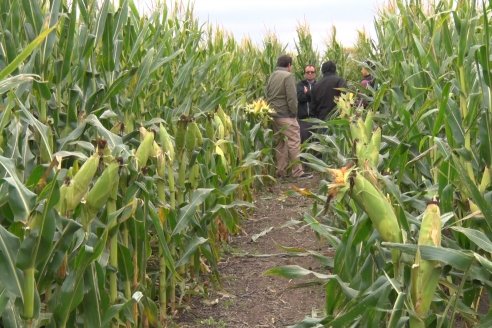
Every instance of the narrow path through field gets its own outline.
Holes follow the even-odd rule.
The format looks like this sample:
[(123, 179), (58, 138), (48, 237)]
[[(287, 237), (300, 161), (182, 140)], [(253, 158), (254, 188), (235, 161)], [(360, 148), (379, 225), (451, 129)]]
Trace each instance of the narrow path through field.
[(317, 188), (319, 179), (315, 178), (293, 182), (286, 181), (277, 183), (257, 195), (255, 203), (256, 208), (250, 218), (243, 223), (243, 231), (240, 235), (232, 237), (232, 241), (225, 248), (229, 251), (222, 258), (219, 266), (222, 279), (222, 290), (209, 290), (207, 298), (194, 298), (181, 313), (177, 321), (179, 327), (187, 328), (196, 327), (232, 327), (236, 328), (251, 327), (285, 327), (296, 323), (314, 311), (318, 312), (323, 308), (324, 296), (323, 287), (319, 286), (292, 289), (300, 280), (290, 281), (280, 278), (262, 275), (265, 271), (275, 266), (295, 264), (321, 272), (326, 272), (315, 259), (309, 256), (295, 256), (287, 253), (284, 247), (295, 247), (310, 250), (318, 249), (325, 255), (330, 254), (328, 247), (319, 242), (310, 228), (305, 226), (305, 223), (293, 224), (293, 220), (302, 221), (302, 215), (311, 208), (311, 200), (294, 193), (289, 193), (293, 186), (309, 188)]

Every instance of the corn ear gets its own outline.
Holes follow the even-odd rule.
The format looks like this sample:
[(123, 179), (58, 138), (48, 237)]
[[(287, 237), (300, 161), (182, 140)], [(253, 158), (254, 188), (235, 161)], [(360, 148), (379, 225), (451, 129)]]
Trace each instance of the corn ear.
[(197, 148), (200, 148), (203, 144), (203, 138), (199, 125), (194, 121), (189, 124), (189, 128), (193, 130), (193, 134), (195, 138), (195, 144)]
[(370, 142), (367, 148), (368, 148), (368, 152), (367, 159), (374, 169), (375, 168), (377, 167), (379, 160), (379, 156), (380, 146), (381, 142), (382, 132), (380, 127), (379, 127), (372, 133)]
[(118, 175), (119, 165), (116, 161), (108, 165), (105, 169), (101, 175), (97, 180), (94, 185), (88, 193), (86, 197), (86, 204), (91, 210), (96, 212), (104, 206), (108, 200), (110, 196), (113, 189), (117, 188), (118, 182)]
[(387, 242), (402, 243), (402, 236), (397, 218), (393, 208), (390, 202), (376, 186), (375, 186), (361, 174), (357, 174), (353, 181), (352, 191), (351, 195), (358, 205), (361, 206), (368, 215), (377, 231), (378, 231), (382, 239)]
[(373, 129), (374, 112), (370, 111), (368, 112), (367, 112), (364, 123), (365, 129), (367, 135), (370, 136), (373, 130)]
[(233, 128), (231, 118), (226, 114), (222, 108), (220, 105), (216, 112), (222, 123), (223, 123), (225, 136), (229, 136), (232, 131)]
[(177, 123), (175, 138), (175, 143), (176, 149), (179, 151), (177, 152), (182, 151), (185, 146), (185, 142), (187, 127), (188, 122), (184, 119), (180, 119)]
[(175, 155), (175, 151), (174, 147), (173, 142), (165, 127), (161, 124), (160, 123), (159, 133), (159, 137), (163, 153), (167, 155), (167, 157), (171, 162), (174, 161)]
[(479, 186), (479, 191), (482, 193), (484, 193), (486, 189), (490, 186), (491, 182), (491, 169), (487, 167), (485, 167), (484, 170), (482, 177), (481, 182)]
[(59, 203), (59, 208), (62, 213), (73, 210), (80, 202), (83, 197), (84, 197), (95, 174), (99, 165), (100, 156), (96, 153), (89, 157), (86, 161), (80, 168), (68, 184), (65, 184), (60, 187), (60, 193), (61, 195)]
[(193, 127), (193, 123), (197, 124), (194, 122), (192, 122), (188, 124), (186, 128), (185, 143), (185, 147), (188, 152), (192, 152), (195, 148), (196, 144), (196, 140), (197, 138), (195, 134), (196, 134), (196, 130)]
[(216, 131), (216, 139), (220, 140), (225, 138), (225, 129), (224, 125), (222, 121), (217, 114), (214, 116), (214, 120)]
[[(421, 258), (420, 249), (417, 249), (415, 262), (412, 267), (411, 278), (411, 294), (416, 316), (411, 318), (410, 323), (410, 328), (421, 327), (425, 327), (423, 322), (428, 312), (439, 281), (440, 271), (437, 261), (425, 260)], [(441, 246), (441, 226), (440, 211), (438, 205), (434, 203), (430, 203), (424, 212), (421, 224), (418, 242), (419, 247), (422, 245)]]
[(144, 137), (141, 143), (137, 149), (135, 155), (135, 156), (137, 163), (137, 169), (141, 169), (141, 168), (146, 166), (149, 157), (152, 151), (153, 147), (154, 137), (153, 133), (149, 132), (145, 133), (144, 130), (146, 131), (145, 128), (141, 127), (140, 130), (142, 134)]
[(208, 116), (206, 119), (205, 124), (205, 136), (209, 139), (213, 141), (214, 141), (215, 131), (213, 123), (214, 118), (213, 120), (212, 116)]
[(198, 187), (200, 180), (200, 165), (197, 163), (195, 163), (192, 167), (190, 171), (188, 179), (190, 183), (192, 188), (194, 189), (198, 188)]

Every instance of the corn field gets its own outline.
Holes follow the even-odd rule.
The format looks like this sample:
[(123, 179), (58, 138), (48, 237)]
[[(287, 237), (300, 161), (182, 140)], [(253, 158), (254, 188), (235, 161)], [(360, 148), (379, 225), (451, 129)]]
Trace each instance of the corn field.
[[(234, 234), (252, 206), (256, 188), (273, 180), (273, 134), (268, 121), (268, 105), (262, 101), (265, 79), (274, 70), (277, 57), (287, 50), (274, 35), (267, 35), (260, 47), (246, 39), (238, 43), (227, 31), (197, 22), (191, 5), (160, 6), (148, 15), (141, 15), (132, 0), (109, 1), (83, 0), (3, 0), (0, 5), (0, 323), (5, 327), (135, 327), (166, 326), (178, 309), (207, 280), (221, 284), (217, 266), (224, 232)], [(337, 111), (328, 122), (315, 121), (324, 133), (315, 133), (311, 143), (304, 145), (303, 162), (323, 175), (319, 190), (303, 191), (315, 204), (303, 218), (321, 240), (337, 250), (333, 259), (313, 250), (327, 271), (315, 272), (295, 265), (269, 269), (268, 274), (292, 278), (310, 275), (327, 292), (323, 315), (308, 317), (297, 327), (490, 327), (489, 301), (492, 266), (492, 206), (491, 171), (492, 163), (491, 26), (492, 2), (393, 0), (381, 8), (375, 20), (377, 43), (361, 33), (356, 47), (347, 52), (337, 41), (335, 28), (323, 54), (313, 49), (309, 26), (299, 26), (294, 56), (299, 79), (305, 64), (319, 64), (328, 58), (337, 61), (339, 73), (353, 81), (338, 102)], [(376, 89), (360, 90), (356, 81), (361, 63), (368, 58), (375, 64)], [(370, 100), (368, 109), (357, 106), (360, 96)]]

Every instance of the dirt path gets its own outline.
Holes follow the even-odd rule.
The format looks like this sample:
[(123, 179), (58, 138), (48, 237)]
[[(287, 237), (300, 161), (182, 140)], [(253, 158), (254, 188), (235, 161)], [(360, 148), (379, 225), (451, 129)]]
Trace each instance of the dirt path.
[[(304, 248), (308, 250), (319, 249), (321, 245), (310, 228), (305, 226), (304, 221), (300, 224), (288, 224), (293, 220), (302, 221), (302, 214), (311, 208), (311, 201), (296, 194), (288, 193), (294, 183), (298, 187), (317, 188), (318, 181), (316, 177), (308, 180), (302, 180), (295, 183), (286, 181), (278, 183), (257, 195), (253, 215), (243, 223), (243, 234), (234, 237), (226, 248), (228, 251), (221, 260), (219, 268), (222, 279), (223, 290), (209, 290), (207, 298), (195, 298), (190, 302), (177, 319), (177, 324), (182, 328), (201, 327), (232, 327), (236, 328), (251, 327), (285, 327), (296, 323), (314, 311), (319, 313), (323, 307), (324, 297), (323, 288), (319, 286), (314, 287), (291, 289), (301, 280), (291, 281), (280, 278), (264, 276), (263, 272), (275, 266), (295, 264), (321, 272), (326, 272), (315, 259), (308, 256), (296, 257), (287, 254), (281, 246)], [(323, 245), (323, 254), (330, 251)]]

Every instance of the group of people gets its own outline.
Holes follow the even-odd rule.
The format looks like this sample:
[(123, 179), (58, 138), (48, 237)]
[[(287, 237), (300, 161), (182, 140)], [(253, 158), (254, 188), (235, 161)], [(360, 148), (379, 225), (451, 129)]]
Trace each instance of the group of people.
[[(321, 71), (323, 75), (322, 79), (316, 80), (316, 66), (307, 64), (304, 68), (304, 78), (296, 86), (295, 78), (292, 72), (292, 57), (288, 55), (282, 55), (277, 60), (277, 67), (268, 80), (266, 88), (266, 97), (269, 104), (276, 111), (273, 115), (273, 128), (276, 135), (275, 147), (276, 163), (276, 176), (280, 178), (287, 177), (289, 169), (292, 177), (297, 178), (309, 178), (313, 176), (305, 172), (298, 158), (300, 153), (300, 145), (310, 137), (311, 133), (312, 123), (304, 121), (308, 118), (317, 118), (324, 121), (336, 105), (335, 100), (347, 86), (346, 81), (336, 74), (336, 64), (331, 61), (327, 61), (322, 64)], [(374, 80), (367, 68), (363, 67), (361, 72), (363, 76), (362, 85), (366, 87), (374, 87)]]

